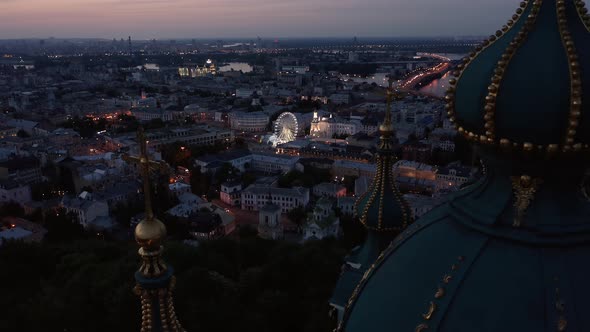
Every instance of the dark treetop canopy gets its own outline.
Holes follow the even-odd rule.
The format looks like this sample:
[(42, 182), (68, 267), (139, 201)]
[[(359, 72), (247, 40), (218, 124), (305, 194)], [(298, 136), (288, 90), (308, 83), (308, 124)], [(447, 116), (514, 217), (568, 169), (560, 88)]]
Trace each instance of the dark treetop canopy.
[(590, 139), (590, 53), (590, 20), (582, 2), (571, 0), (537, 0), (523, 2), (514, 17), (467, 60), (447, 98), (449, 114), (459, 127), (459, 131), (478, 144), (485, 166), (483, 179), (454, 195), (448, 203), (436, 209), (411, 225), (393, 241), (364, 276), (350, 299), (340, 329), (347, 331), (387, 331), (446, 332), (499, 331), (509, 332), (540, 331), (590, 331), (589, 301), (590, 287), (590, 203), (587, 190), (588, 144)]

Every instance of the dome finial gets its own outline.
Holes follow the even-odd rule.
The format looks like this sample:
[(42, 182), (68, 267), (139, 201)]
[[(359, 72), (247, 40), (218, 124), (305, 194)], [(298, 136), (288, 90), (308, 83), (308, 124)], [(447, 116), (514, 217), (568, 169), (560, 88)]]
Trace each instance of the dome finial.
[(389, 86), (387, 92), (387, 103), (385, 117), (383, 122), (380, 126), (380, 142), (377, 157), (377, 168), (375, 176), (369, 189), (357, 202), (357, 212), (361, 222), (367, 229), (379, 232), (390, 233), (395, 233), (404, 229), (410, 223), (410, 215), (409, 210), (395, 182), (395, 178), (392, 168), (396, 158), (394, 154), (394, 132), (391, 111), (394, 94), (393, 83), (393, 75), (389, 75)]
[(172, 293), (175, 286), (175, 280), (173, 268), (164, 263), (162, 258), (163, 248), (162, 243), (166, 235), (166, 226), (154, 216), (151, 197), (150, 170), (166, 168), (166, 164), (149, 160), (147, 141), (142, 127), (140, 127), (137, 134), (137, 143), (141, 149), (138, 157), (122, 156), (125, 161), (139, 165), (144, 187), (145, 211), (145, 217), (135, 228), (135, 241), (140, 245), (139, 254), (142, 260), (142, 265), (135, 274), (136, 284), (134, 291), (140, 297), (142, 314), (141, 331), (171, 331), (180, 332), (184, 331), (176, 316), (173, 302)]
[(393, 132), (392, 117), (391, 113), (392, 107), (392, 102), (394, 94), (393, 85), (393, 76), (391, 73), (389, 76), (389, 83), (387, 91), (387, 102), (385, 115), (384, 122), (381, 124), (380, 129), (382, 136), (391, 136)]

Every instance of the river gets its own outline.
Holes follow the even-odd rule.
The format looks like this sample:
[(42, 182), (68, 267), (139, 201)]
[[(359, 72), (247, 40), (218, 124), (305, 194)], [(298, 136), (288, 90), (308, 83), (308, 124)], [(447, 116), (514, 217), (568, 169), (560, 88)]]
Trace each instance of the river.
[(450, 72), (447, 72), (442, 78), (433, 80), (432, 82), (418, 90), (423, 93), (440, 97), (444, 96), (449, 85), (449, 80), (451, 76)]

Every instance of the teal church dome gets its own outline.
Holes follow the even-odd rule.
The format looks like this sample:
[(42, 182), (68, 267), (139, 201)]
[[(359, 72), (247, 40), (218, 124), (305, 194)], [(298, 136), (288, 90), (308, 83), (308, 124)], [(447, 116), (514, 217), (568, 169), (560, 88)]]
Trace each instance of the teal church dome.
[(457, 77), (449, 82), (455, 86), (450, 88), (446, 97), (448, 114), (460, 133), (473, 140), (490, 146), (497, 145), (511, 149), (553, 154), (560, 152), (588, 150), (590, 142), (590, 117), (583, 115), (590, 112), (590, 30), (590, 20), (583, 2), (579, 0), (522, 1), (516, 13), (507, 23), (466, 58), (455, 73)]
[(417, 220), (399, 235), (364, 274), (347, 303), (339, 330), (351, 332), (370, 331), (460, 332), (487, 331), (519, 332), (558, 331), (590, 331), (590, 304), (587, 300), (590, 294), (590, 188), (587, 145), (590, 141), (590, 53), (590, 22), (583, 2), (571, 0), (523, 1), (514, 17), (464, 63), (447, 98), (449, 114), (461, 133), (478, 145), (484, 167), (484, 176), (477, 182), (454, 194), (447, 203)]
[(393, 171), (393, 165), (396, 159), (394, 151), (394, 130), (391, 118), (391, 106), (393, 94), (392, 79), (388, 91), (387, 108), (384, 122), (379, 126), (380, 142), (377, 154), (377, 167), (375, 176), (368, 191), (358, 198), (356, 212), (362, 225), (367, 229), (367, 236), (363, 244), (353, 250), (346, 260), (329, 304), (338, 312), (338, 320), (342, 319), (345, 307), (352, 293), (364, 274), (372, 265), (383, 250), (390, 244), (392, 240), (413, 222), (409, 206), (398, 189)]

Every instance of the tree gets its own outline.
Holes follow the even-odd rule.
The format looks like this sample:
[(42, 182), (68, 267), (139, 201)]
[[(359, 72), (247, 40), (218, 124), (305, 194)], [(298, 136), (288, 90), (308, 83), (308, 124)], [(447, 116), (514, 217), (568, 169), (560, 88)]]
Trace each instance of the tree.
[[(165, 259), (173, 267), (178, 281), (175, 295), (175, 306), (181, 322), (188, 331), (211, 330), (225, 332), (244, 330), (297, 332), (302, 331), (328, 331), (334, 329), (334, 323), (326, 314), (329, 310), (328, 302), (339, 276), (345, 250), (337, 240), (316, 241), (300, 244), (263, 240), (252, 234), (239, 233), (244, 237), (201, 242), (198, 249), (171, 241), (166, 244)], [(49, 243), (41, 244), (7, 243), (0, 252), (0, 264), (3, 268), (0, 278), (0, 283), (6, 286), (0, 298), (0, 306), (10, 309), (10, 315), (2, 315), (2, 327), (10, 331), (128, 331), (136, 329), (140, 321), (140, 301), (132, 292), (134, 282), (132, 277), (138, 266), (137, 245), (125, 242), (86, 240), (56, 244)]]
[(157, 129), (163, 128), (165, 125), (162, 119), (158, 118), (155, 118), (146, 123), (144, 127), (145, 127), (146, 130)]
[(291, 222), (295, 224), (300, 228), (302, 227), (307, 217), (307, 213), (304, 207), (297, 207), (287, 212), (287, 216)]
[(162, 154), (162, 158), (169, 164), (175, 167), (178, 166), (188, 167), (191, 163), (191, 149), (181, 142), (178, 141), (173, 143), (162, 146), (160, 150)]
[(50, 242), (68, 242), (79, 239), (84, 238), (85, 233), (83, 228), (78, 221), (76, 217), (73, 213), (68, 213), (63, 207), (46, 214), (44, 225), (48, 232), (45, 238)]
[(199, 196), (207, 195), (209, 193), (211, 186), (211, 176), (206, 173), (202, 173), (200, 166), (193, 168), (190, 172), (191, 176), (190, 181), (191, 189), (193, 193)]
[(17, 133), (17, 137), (22, 138), (27, 138), (31, 136), (27, 133), (27, 132), (22, 129), (20, 129)]
[(231, 178), (233, 178), (239, 175), (240, 171), (229, 163), (224, 163), (220, 169), (215, 173), (215, 178), (217, 183), (221, 184), (227, 181)]
[(0, 208), (0, 216), (6, 216), (17, 217), (21, 218), (25, 216), (24, 208), (18, 203), (14, 201), (9, 201), (11, 202), (4, 203)]

